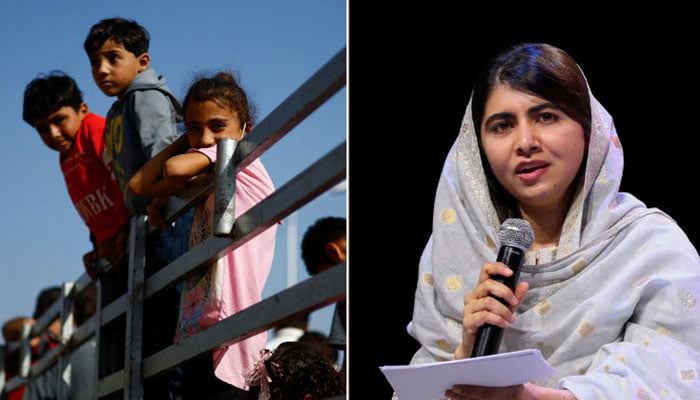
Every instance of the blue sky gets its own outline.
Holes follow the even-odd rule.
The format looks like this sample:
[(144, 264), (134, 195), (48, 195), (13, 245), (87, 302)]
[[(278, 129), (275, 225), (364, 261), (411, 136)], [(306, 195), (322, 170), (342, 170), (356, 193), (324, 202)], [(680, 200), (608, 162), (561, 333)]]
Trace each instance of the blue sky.
[[(346, 3), (339, 0), (259, 1), (138, 1), (98, 2), (81, 0), (68, 2), (24, 1), (5, 6), (0, 15), (0, 88), (0, 129), (4, 143), (0, 152), (0, 208), (5, 214), (0, 229), (0, 321), (19, 315), (31, 315), (36, 295), (44, 287), (76, 279), (82, 274), (81, 255), (90, 249), (87, 229), (70, 202), (58, 164), (58, 154), (45, 147), (34, 130), (21, 119), (23, 89), (39, 73), (59, 69), (71, 75), (81, 88), (86, 102), (93, 112), (104, 116), (114, 100), (103, 95), (94, 84), (82, 45), (89, 28), (100, 19), (117, 16), (134, 19), (148, 29), (151, 35), (151, 65), (167, 79), (168, 86), (181, 99), (195, 74), (220, 69), (235, 70), (257, 109), (259, 122), (337, 52), (346, 46)], [(346, 99), (347, 89), (343, 89), (265, 154), (262, 159), (278, 188), (311, 163), (346, 139)], [(346, 193), (327, 192), (297, 212), (297, 248), (305, 229), (321, 216), (346, 216)], [(286, 286), (286, 236), (289, 225), (285, 223), (278, 231), (276, 251), (271, 274), (263, 294), (265, 298)], [(327, 333), (333, 308), (328, 307), (311, 315), (311, 328)], [(298, 259), (298, 280), (308, 279), (302, 260)]]

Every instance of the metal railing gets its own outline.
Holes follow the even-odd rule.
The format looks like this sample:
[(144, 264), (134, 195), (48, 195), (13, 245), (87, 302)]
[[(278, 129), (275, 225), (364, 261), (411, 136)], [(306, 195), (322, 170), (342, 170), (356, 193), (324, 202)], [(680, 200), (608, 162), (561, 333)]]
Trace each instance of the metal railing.
[[(102, 308), (98, 294), (96, 314), (74, 330), (72, 312), (74, 300), (84, 289), (97, 283), (84, 273), (76, 281), (63, 283), (61, 296), (33, 326), (24, 325), (20, 341), (0, 347), (0, 360), (13, 351), (20, 351), (20, 369), (17, 376), (5, 383), (4, 363), (0, 363), (0, 393), (9, 392), (45, 373), (53, 365), (58, 364), (59, 399), (69, 399), (70, 379), (70, 354), (95, 335), (99, 341), (99, 329), (126, 312), (125, 368), (96, 381), (94, 399), (124, 389), (124, 399), (140, 399), (144, 382), (225, 343), (231, 344), (268, 330), (281, 321), (313, 311), (346, 298), (346, 265), (341, 264), (267, 298), (233, 315), (206, 329), (143, 359), (142, 354), (143, 302), (209, 266), (224, 254), (237, 248), (346, 178), (346, 143), (343, 142), (233, 222), (231, 209), (218, 212), (214, 222), (218, 236), (211, 236), (148, 278), (144, 278), (146, 237), (149, 231), (146, 216), (132, 217), (129, 241), (129, 265), (128, 292)], [(216, 178), (199, 177), (180, 193), (170, 198), (165, 206), (165, 221), (172, 221), (203, 200), (216, 188), (234, 179), (236, 170), (244, 168), (270, 148), (346, 84), (346, 51), (344, 47), (256, 126), (236, 147), (229, 138), (219, 142)], [(59, 344), (30, 366), (30, 339), (42, 334), (58, 316), (61, 320), (61, 338)], [(233, 190), (217, 190), (215, 203), (232, 205)]]

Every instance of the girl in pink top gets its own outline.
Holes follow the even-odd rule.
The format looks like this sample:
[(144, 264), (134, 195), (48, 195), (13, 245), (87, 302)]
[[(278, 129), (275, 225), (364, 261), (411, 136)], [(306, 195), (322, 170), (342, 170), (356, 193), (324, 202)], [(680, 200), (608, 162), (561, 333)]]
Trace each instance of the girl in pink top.
[[(130, 187), (137, 195), (155, 197), (169, 196), (176, 193), (196, 175), (210, 171), (216, 160), (216, 140), (222, 138), (241, 140), (253, 125), (246, 95), (230, 73), (219, 73), (212, 77), (199, 79), (190, 88), (183, 104), (186, 134), (147, 163), (131, 180)], [(271, 267), (275, 244), (276, 226), (272, 226), (234, 251), (227, 253), (207, 270), (184, 281), (175, 342), (206, 328), (231, 315), (260, 301), (263, 288)], [(259, 354), (266, 342), (266, 333), (264, 332), (234, 344), (221, 346), (213, 351), (213, 359), (204, 361), (210, 365), (213, 360), (214, 374), (220, 381), (202, 375), (211, 375), (211, 368), (202, 368), (200, 359), (185, 367), (185, 398), (212, 398), (225, 392), (228, 398), (244, 398), (247, 387), (245, 374), (252, 369)], [(237, 217), (274, 192), (274, 186), (261, 161), (257, 159), (236, 174), (235, 213)], [(211, 235), (213, 227), (214, 193), (196, 208), (190, 236), (190, 247), (196, 246)], [(149, 220), (156, 226), (163, 224), (157, 208), (164, 202), (157, 198), (149, 207)], [(225, 385), (221, 381), (241, 389)]]

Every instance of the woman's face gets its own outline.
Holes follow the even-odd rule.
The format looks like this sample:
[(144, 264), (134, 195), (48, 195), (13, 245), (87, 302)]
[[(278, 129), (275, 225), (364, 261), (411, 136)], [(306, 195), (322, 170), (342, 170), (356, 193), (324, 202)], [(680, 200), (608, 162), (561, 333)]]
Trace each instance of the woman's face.
[(505, 189), (515, 197), (521, 207), (534, 208), (548, 207), (551, 212), (558, 208), (568, 207), (569, 196), (574, 189), (571, 185), (581, 166), (586, 147), (586, 141), (582, 125), (571, 118), (555, 105), (547, 100), (531, 94), (497, 84), (486, 101), (480, 135), (483, 148), (494, 175)]

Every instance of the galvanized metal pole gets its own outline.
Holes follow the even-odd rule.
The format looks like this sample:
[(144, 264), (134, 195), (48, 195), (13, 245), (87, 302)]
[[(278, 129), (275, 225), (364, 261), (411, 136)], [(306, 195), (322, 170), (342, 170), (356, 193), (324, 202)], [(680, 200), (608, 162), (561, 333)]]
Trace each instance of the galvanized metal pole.
[(5, 370), (4, 370), (6, 346), (2, 345), (1, 347), (0, 345), (0, 396), (2, 396), (4, 390), (6, 377)]
[[(64, 282), (62, 286), (62, 291), (60, 299), (62, 307), (61, 312), (61, 343), (67, 345), (73, 333), (73, 304), (71, 295), (74, 285), (72, 282)], [(59, 358), (58, 363), (59, 373), (57, 374), (58, 396), (58, 400), (66, 400), (70, 398), (71, 372), (71, 352), (65, 352)]]
[(95, 348), (94, 359), (95, 371), (94, 377), (95, 379), (93, 383), (94, 392), (92, 393), (91, 400), (97, 400), (100, 387), (99, 386), (100, 379), (99, 375), (100, 367), (100, 357), (101, 335), (103, 323), (102, 320), (102, 280), (98, 279), (96, 283), (96, 302), (95, 319), (96, 323), (94, 336), (95, 340)]
[(298, 230), (297, 225), (297, 213), (295, 210), (287, 219), (287, 272), (287, 288), (288, 288), (296, 284), (298, 280), (297, 265), (297, 234)]
[(20, 353), (20, 366), (19, 375), (25, 378), (29, 377), (31, 362), (30, 334), (32, 326), (28, 322), (24, 322), (22, 326), (21, 336)]
[(215, 167), (215, 204), (214, 227), (214, 235), (221, 237), (230, 237), (235, 220), (235, 213), (236, 166), (233, 157), (238, 144), (235, 139), (225, 138), (217, 141), (217, 161)]
[(129, 260), (127, 304), (126, 315), (126, 332), (124, 382), (124, 400), (137, 400), (142, 398), (142, 367), (143, 317), (144, 287), (146, 237), (148, 227), (146, 217), (140, 215), (132, 217), (129, 241)]

